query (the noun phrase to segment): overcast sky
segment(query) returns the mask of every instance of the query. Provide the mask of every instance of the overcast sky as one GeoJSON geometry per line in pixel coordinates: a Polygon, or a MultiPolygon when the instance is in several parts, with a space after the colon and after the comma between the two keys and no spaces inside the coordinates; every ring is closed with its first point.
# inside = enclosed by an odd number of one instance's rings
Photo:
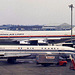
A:
{"type": "MultiPolygon", "coordinates": [[[[73,4],[75,6],[75,0],[0,0],[0,25],[5,24],[14,24],[18,25],[16,24],[23,25],[35,25],[33,24],[38,25],[36,24],[43,25],[56,25],[64,23],[66,23],[70,24],[70,17],[71,11],[69,7],[68,6],[68,5],[73,4]]],[[[73,10],[73,23],[75,26],[75,8],[73,10]]]]}

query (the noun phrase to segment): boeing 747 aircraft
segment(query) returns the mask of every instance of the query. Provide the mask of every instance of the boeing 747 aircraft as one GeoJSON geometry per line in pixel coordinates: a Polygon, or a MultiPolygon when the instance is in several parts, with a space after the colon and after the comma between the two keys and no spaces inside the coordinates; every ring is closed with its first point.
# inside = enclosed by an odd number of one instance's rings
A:
{"type": "MultiPolygon", "coordinates": [[[[71,30],[59,31],[18,31],[4,30],[0,30],[0,41],[16,41],[20,43],[21,44],[30,44],[30,42],[37,41],[37,43],[48,43],[46,42],[50,43],[54,43],[52,42],[57,43],[65,41],[70,41],[71,39],[71,30]]],[[[75,39],[75,28],[73,28],[73,34],[72,37],[74,41],[75,39]]]]}

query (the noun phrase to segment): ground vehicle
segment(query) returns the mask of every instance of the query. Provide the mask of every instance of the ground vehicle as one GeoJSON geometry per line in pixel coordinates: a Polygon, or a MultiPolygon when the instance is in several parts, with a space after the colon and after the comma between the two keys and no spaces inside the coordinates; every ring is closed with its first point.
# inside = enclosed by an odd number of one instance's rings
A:
{"type": "Polygon", "coordinates": [[[59,61],[59,65],[61,66],[63,66],[61,65],[66,66],[67,62],[68,61],[63,60],[61,61],[59,61]]]}
{"type": "Polygon", "coordinates": [[[63,58],[58,54],[40,54],[38,55],[37,55],[36,59],[36,63],[39,64],[40,64],[44,66],[50,66],[52,64],[59,65],[63,66],[62,65],[66,66],[67,62],[67,61],[63,59],[65,58],[63,58]]]}

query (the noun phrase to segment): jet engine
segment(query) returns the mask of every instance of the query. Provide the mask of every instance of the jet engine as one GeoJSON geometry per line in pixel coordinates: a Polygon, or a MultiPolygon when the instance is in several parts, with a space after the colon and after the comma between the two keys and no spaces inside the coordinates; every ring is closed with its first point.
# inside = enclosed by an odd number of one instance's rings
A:
{"type": "Polygon", "coordinates": [[[21,43],[19,44],[26,44],[26,45],[30,44],[29,40],[23,40],[19,42],[21,43]]]}
{"type": "Polygon", "coordinates": [[[38,39],[38,44],[41,45],[47,45],[48,43],[46,39],[40,39],[39,41],[38,39]]]}

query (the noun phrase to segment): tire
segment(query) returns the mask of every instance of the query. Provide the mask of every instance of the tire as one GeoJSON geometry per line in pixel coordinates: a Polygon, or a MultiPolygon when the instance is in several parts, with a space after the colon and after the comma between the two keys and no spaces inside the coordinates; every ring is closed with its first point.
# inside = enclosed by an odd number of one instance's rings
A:
{"type": "Polygon", "coordinates": [[[8,58],[7,62],[13,64],[16,62],[16,58],[8,58]]]}
{"type": "Polygon", "coordinates": [[[47,67],[51,65],[48,63],[42,63],[41,65],[45,67],[47,67]]]}
{"type": "Polygon", "coordinates": [[[64,63],[63,66],[66,66],[66,63],[64,63]]]}

